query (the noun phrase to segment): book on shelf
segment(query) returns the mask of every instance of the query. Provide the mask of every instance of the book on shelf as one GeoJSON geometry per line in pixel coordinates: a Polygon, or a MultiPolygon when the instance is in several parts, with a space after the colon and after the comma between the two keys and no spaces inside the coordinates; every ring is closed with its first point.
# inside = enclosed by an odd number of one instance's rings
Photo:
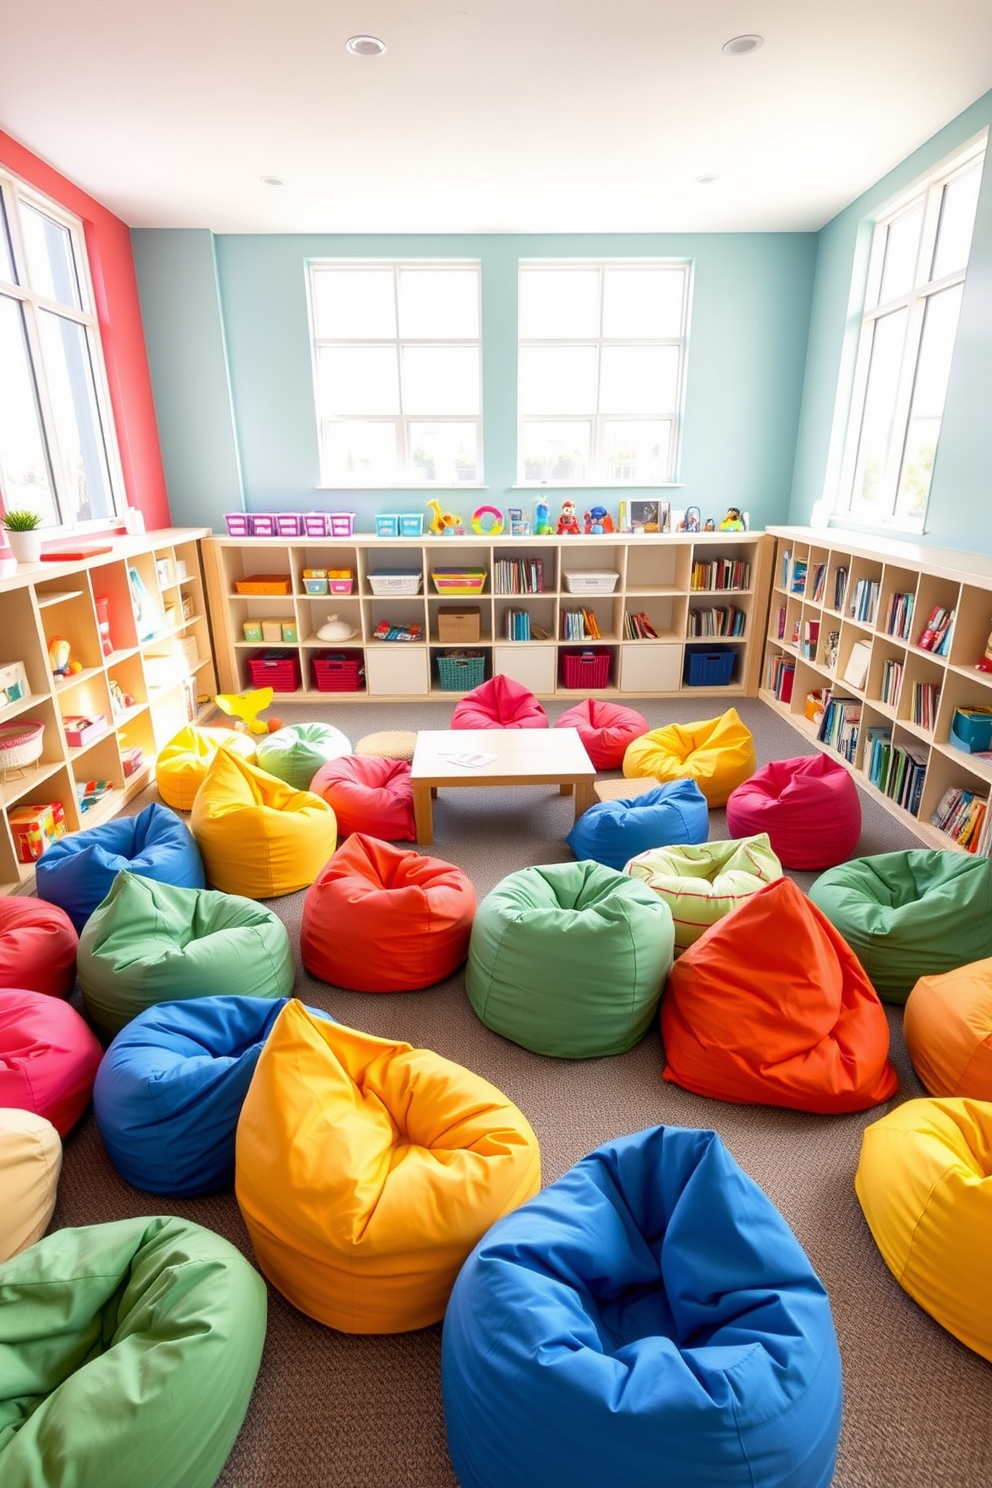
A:
{"type": "Polygon", "coordinates": [[[880,585],[878,581],[863,578],[856,581],[849,605],[849,615],[857,621],[868,624],[874,624],[880,591],[880,585]]]}
{"type": "Polygon", "coordinates": [[[787,615],[787,609],[784,605],[779,607],[777,621],[777,640],[784,640],[786,627],[787,615]]]}
{"type": "Polygon", "coordinates": [[[802,595],[805,591],[808,564],[806,560],[797,559],[793,562],[790,586],[790,592],[795,595],[802,595]]]}
{"type": "Polygon", "coordinates": [[[859,690],[864,689],[872,653],[872,641],[865,639],[859,639],[854,643],[847,661],[842,679],[845,684],[859,690]]]}
{"type": "Polygon", "coordinates": [[[822,664],[831,671],[837,667],[840,633],[836,631],[830,631],[823,649],[822,664]]]}
{"type": "Polygon", "coordinates": [[[903,672],[903,661],[893,658],[886,658],[883,662],[880,680],[880,700],[894,708],[898,706],[903,672]]]}
{"type": "Polygon", "coordinates": [[[624,639],[650,639],[657,638],[658,634],[647,615],[642,612],[624,612],[624,639]]]}
{"type": "Polygon", "coordinates": [[[785,654],[780,654],[771,658],[769,664],[769,687],[779,702],[786,703],[791,701],[794,682],[795,660],[785,654]]]}
{"type": "Polygon", "coordinates": [[[865,738],[864,769],[869,782],[882,791],[888,773],[892,736],[891,729],[885,726],[875,725],[866,728],[865,738]]]}
{"type": "Polygon", "coordinates": [[[823,603],[826,581],[826,563],[820,563],[814,567],[812,581],[812,603],[823,603]]]}
{"type": "Polygon", "coordinates": [[[833,601],[833,609],[839,612],[843,610],[847,586],[848,570],[846,566],[841,565],[836,568],[834,572],[833,601]]]}
{"type": "Polygon", "coordinates": [[[931,733],[935,724],[941,689],[939,685],[933,683],[913,682],[912,715],[913,722],[931,733]]]}
{"type": "Polygon", "coordinates": [[[853,762],[856,755],[863,703],[858,699],[838,695],[830,692],[825,700],[824,710],[816,738],[835,750],[849,762],[853,762]]]}
{"type": "Polygon", "coordinates": [[[820,626],[818,620],[807,620],[804,625],[803,644],[803,655],[809,659],[815,659],[818,647],[820,626]]]}
{"type": "Polygon", "coordinates": [[[897,592],[891,596],[886,626],[886,633],[896,639],[908,640],[910,636],[914,603],[914,595],[909,592],[897,592]]]}
{"type": "Polygon", "coordinates": [[[937,604],[932,611],[929,618],[916,643],[918,648],[937,654],[945,654],[949,648],[952,627],[955,616],[955,609],[946,610],[937,604]]]}
{"type": "Polygon", "coordinates": [[[987,847],[986,821],[988,814],[988,796],[964,787],[951,786],[945,792],[930,818],[932,825],[970,852],[977,852],[981,844],[987,847]]]}

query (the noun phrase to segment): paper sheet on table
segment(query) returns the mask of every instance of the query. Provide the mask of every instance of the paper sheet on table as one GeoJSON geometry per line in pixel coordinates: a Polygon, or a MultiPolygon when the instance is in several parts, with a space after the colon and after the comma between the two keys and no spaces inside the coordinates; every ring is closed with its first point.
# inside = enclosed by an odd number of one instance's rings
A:
{"type": "Polygon", "coordinates": [[[493,754],[474,752],[462,752],[441,754],[440,758],[445,758],[451,763],[468,768],[477,768],[495,762],[497,756],[493,754]]]}

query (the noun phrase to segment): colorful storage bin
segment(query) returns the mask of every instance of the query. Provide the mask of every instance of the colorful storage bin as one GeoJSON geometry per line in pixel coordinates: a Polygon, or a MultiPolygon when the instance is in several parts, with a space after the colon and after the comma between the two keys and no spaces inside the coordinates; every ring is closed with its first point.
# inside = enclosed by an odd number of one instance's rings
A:
{"type": "Polygon", "coordinates": [[[333,512],[326,514],[327,535],[334,537],[350,537],[353,533],[355,512],[333,512]]]}
{"type": "Polygon", "coordinates": [[[587,648],[576,652],[562,651],[560,658],[560,681],[565,688],[585,690],[606,688],[609,684],[610,678],[611,652],[606,648],[587,648]]]}
{"type": "Polygon", "coordinates": [[[732,645],[719,646],[699,647],[686,646],[685,655],[685,669],[684,678],[686,685],[695,687],[726,686],[732,681],[736,651],[732,645]]]}
{"type": "Polygon", "coordinates": [[[263,652],[248,659],[254,688],[270,687],[277,693],[294,692],[300,688],[301,678],[299,659],[296,653],[273,651],[263,652]]]}
{"type": "Polygon", "coordinates": [[[341,692],[363,690],[365,683],[365,677],[362,651],[329,651],[320,653],[313,658],[313,674],[317,690],[324,692],[341,692]]]}

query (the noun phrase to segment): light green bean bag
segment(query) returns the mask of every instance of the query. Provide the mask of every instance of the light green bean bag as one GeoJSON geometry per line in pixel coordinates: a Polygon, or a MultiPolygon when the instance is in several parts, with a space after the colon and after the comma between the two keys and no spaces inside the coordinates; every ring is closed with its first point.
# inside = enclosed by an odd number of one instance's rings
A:
{"type": "Polygon", "coordinates": [[[881,999],[903,1004],[919,977],[937,975],[992,955],[992,861],[953,850],[912,849],[850,860],[819,875],[808,894],[853,949],[881,999]]]}
{"type": "Polygon", "coordinates": [[[649,1028],[673,958],[674,935],[670,910],[647,886],[593,861],[525,868],[504,878],[479,906],[473,925],[466,971],[466,990],[475,1012],[486,1026],[533,1052],[565,1058],[595,1057],[623,1052],[633,1046],[649,1028]]]}
{"type": "Polygon", "coordinates": [[[748,899],[768,883],[782,877],[782,865],[771,847],[768,834],[763,833],[744,838],[709,841],[701,844],[683,844],[654,848],[632,858],[624,868],[625,874],[643,882],[667,903],[673,915],[676,957],[680,955],[712,925],[748,899]]]}
{"type": "Polygon", "coordinates": [[[266,1327],[266,1290],[260,1276],[230,1243],[200,1226],[177,1218],[151,1217],[56,1231],[0,1266],[0,1483],[9,1488],[211,1488],[218,1478],[243,1423],[260,1362],[266,1327]]]}
{"type": "Polygon", "coordinates": [[[352,753],[351,743],[341,730],[323,723],[310,722],[287,726],[256,741],[256,761],[259,767],[300,791],[309,790],[312,779],[322,765],[329,761],[352,753]]]}
{"type": "Polygon", "coordinates": [[[271,911],[252,900],[214,890],[177,888],[123,870],[114,880],[110,892],[86,923],[77,953],[77,971],[86,1013],[102,1036],[112,1036],[145,1009],[162,1002],[226,994],[278,998],[291,994],[296,971],[289,935],[281,920],[271,911]]]}

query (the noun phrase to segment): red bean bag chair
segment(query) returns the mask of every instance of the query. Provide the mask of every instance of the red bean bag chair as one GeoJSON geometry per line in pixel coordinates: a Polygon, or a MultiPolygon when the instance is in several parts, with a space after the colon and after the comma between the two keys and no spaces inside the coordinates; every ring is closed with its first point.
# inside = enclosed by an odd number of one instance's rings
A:
{"type": "Polygon", "coordinates": [[[346,989],[371,992],[407,991],[428,987],[449,976],[466,960],[476,905],[475,889],[466,874],[452,864],[355,832],[331,858],[305,895],[300,940],[303,964],[312,975],[346,989]]]}
{"type": "Polygon", "coordinates": [[[87,1109],[102,1054],[102,1046],[78,1012],[61,1000],[30,990],[0,989],[0,1106],[26,1110],[45,1117],[64,1138],[87,1109]]]}
{"type": "Polygon", "coordinates": [[[386,841],[416,840],[413,807],[410,762],[375,756],[344,755],[321,766],[311,781],[310,790],[324,799],[333,809],[336,819],[339,840],[359,831],[386,841]]]}
{"type": "Polygon", "coordinates": [[[598,770],[621,769],[627,747],[635,739],[650,731],[648,721],[634,709],[609,702],[592,699],[586,699],[564,712],[555,723],[555,728],[575,728],[593,766],[598,770]]]}
{"type": "Polygon", "coordinates": [[[451,721],[451,729],[466,730],[548,728],[548,719],[545,710],[535,696],[521,684],[502,674],[498,674],[461,698],[455,706],[451,721]]]}
{"type": "Polygon", "coordinates": [[[737,1103],[760,1103],[825,1114],[859,1111],[890,1099],[899,1085],[889,1058],[889,1029],[884,1009],[856,957],[833,926],[790,879],[781,878],[764,887],[712,927],[673,964],[661,1003],[661,1025],[667,1062],[663,1077],[698,1094],[737,1103]]]}
{"type": "Polygon", "coordinates": [[[777,856],[785,867],[800,870],[822,870],[847,861],[856,851],[861,831],[861,806],[858,791],[850,772],[821,752],[811,756],[775,761],[762,767],[732,792],[727,802],[727,828],[731,837],[745,837],[766,831],[777,856]]]}
{"type": "Polygon", "coordinates": [[[67,913],[58,906],[43,900],[19,896],[0,896],[0,988],[14,986],[59,997],[67,997],[72,990],[75,978],[78,935],[67,913]]]}
{"type": "Polygon", "coordinates": [[[940,974],[921,977],[914,986],[904,1007],[903,1030],[907,1050],[917,1074],[930,1095],[969,1098],[992,1102],[992,958],[985,958],[940,974]]]}

